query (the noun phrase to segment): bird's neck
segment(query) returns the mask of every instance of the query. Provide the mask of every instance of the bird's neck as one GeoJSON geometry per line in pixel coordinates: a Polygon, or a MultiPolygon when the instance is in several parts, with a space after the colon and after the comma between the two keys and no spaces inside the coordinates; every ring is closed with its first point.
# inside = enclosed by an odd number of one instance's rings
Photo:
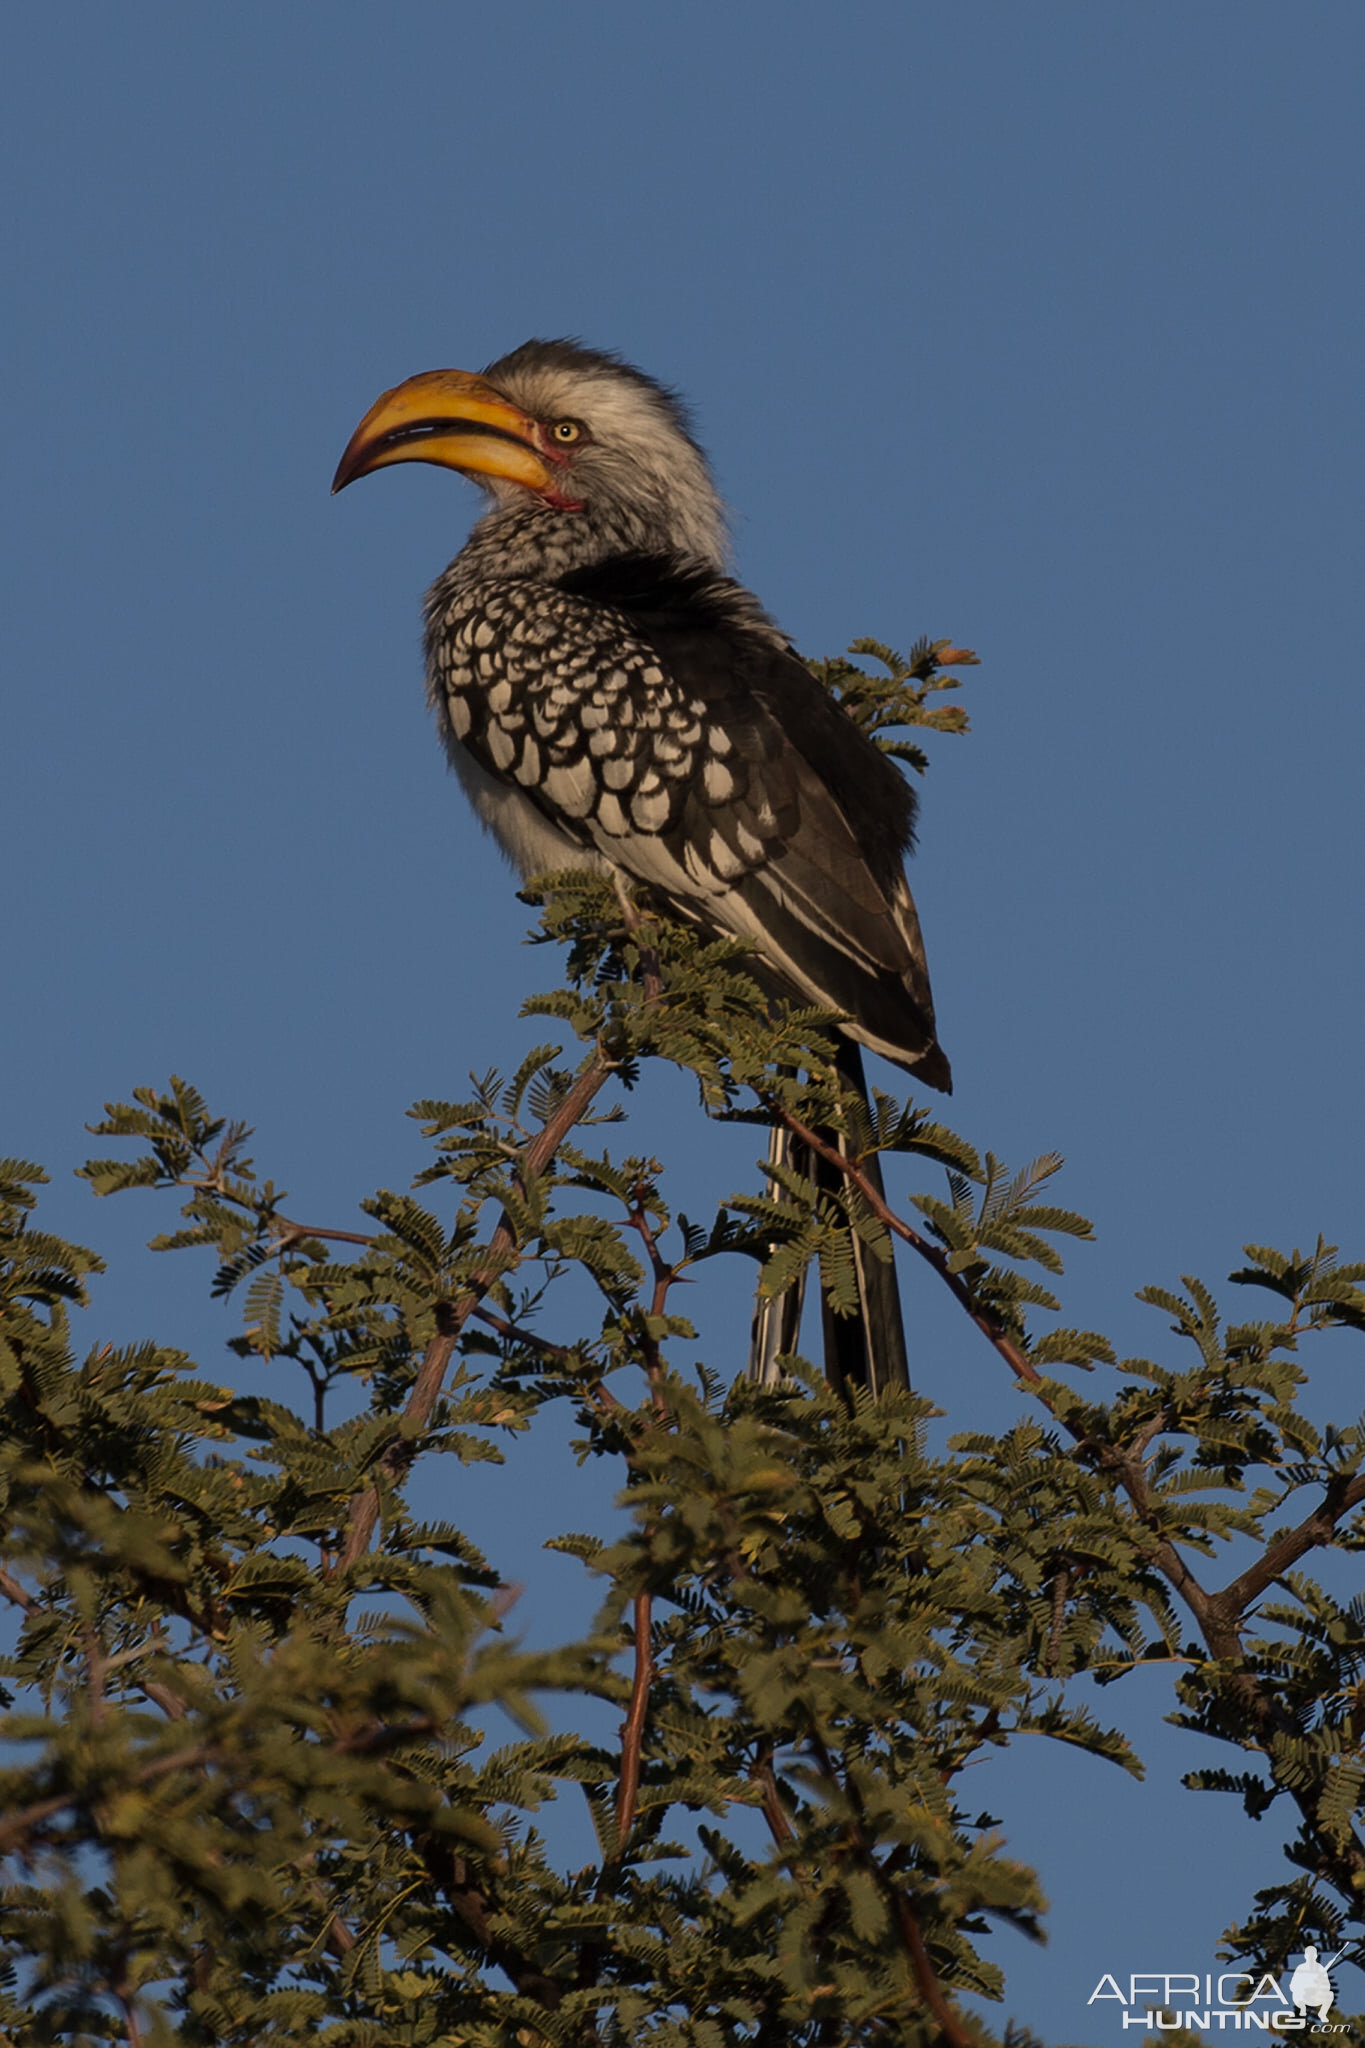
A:
{"type": "Polygon", "coordinates": [[[631,517],[607,512],[563,511],[537,503],[495,508],[478,521],[447,574],[461,582],[510,578],[554,583],[576,571],[591,569],[619,557],[644,554],[676,560],[680,566],[721,570],[721,561],[709,555],[704,560],[672,538],[656,534],[631,517]]]}

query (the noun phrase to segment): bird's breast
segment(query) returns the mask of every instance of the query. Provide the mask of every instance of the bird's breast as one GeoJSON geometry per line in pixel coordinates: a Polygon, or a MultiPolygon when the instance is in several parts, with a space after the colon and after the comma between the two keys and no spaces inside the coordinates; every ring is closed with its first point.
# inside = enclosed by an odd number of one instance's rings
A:
{"type": "Polygon", "coordinates": [[[682,827],[689,805],[726,806],[740,791],[746,776],[730,734],[701,695],[681,685],[624,614],[541,583],[510,581],[464,584],[435,594],[428,621],[428,688],[448,741],[467,751],[490,777],[519,789],[571,840],[629,866],[623,843],[641,837],[658,837],[682,827]]]}

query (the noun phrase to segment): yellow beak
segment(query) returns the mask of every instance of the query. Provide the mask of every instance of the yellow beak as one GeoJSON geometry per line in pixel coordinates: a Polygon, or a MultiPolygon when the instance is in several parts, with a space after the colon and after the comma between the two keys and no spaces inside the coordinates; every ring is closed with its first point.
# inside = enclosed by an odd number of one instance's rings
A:
{"type": "Polygon", "coordinates": [[[333,494],[379,467],[405,461],[422,461],[472,474],[504,478],[538,491],[546,489],[554,479],[554,468],[538,450],[536,422],[511,405],[479,376],[456,370],[439,370],[416,375],[381,396],[365,415],[346,447],[332,483],[333,494]]]}

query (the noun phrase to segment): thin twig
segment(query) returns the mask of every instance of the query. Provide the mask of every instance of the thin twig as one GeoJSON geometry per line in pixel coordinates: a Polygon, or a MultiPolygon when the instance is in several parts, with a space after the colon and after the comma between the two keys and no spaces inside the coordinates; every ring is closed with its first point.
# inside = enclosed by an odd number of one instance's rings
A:
{"type": "MultiPolygon", "coordinates": [[[[4,1848],[65,1809],[80,1804],[81,1794],[72,1791],[45,1799],[0,1819],[0,1850],[4,1848]]],[[[190,1768],[212,1759],[215,1753],[210,1745],[201,1744],[154,1760],[134,1773],[129,1782],[135,1786],[146,1784],[177,1769],[190,1768]]]]}
{"type": "Polygon", "coordinates": [[[484,1323],[505,1339],[542,1353],[561,1362],[571,1362],[575,1355],[570,1348],[547,1339],[512,1321],[481,1303],[470,1311],[475,1319],[484,1323]]]}
{"type": "Polygon", "coordinates": [[[104,1652],[97,1633],[93,1627],[87,1627],[84,1632],[84,1645],[87,1675],[87,1689],[90,1701],[91,1721],[97,1726],[104,1721],[107,1707],[105,1684],[110,1662],[104,1652]]]}
{"type": "Polygon", "coordinates": [[[855,1162],[784,1106],[770,1102],[769,1107],[794,1135],[835,1166],[855,1185],[877,1217],[935,1269],[974,1324],[1021,1379],[1034,1384],[1042,1384],[1042,1377],[1017,1343],[994,1316],[977,1305],[961,1276],[950,1269],[947,1254],[898,1216],[855,1162]]]}
{"type": "Polygon", "coordinates": [[[333,1954],[344,1959],[356,1946],[356,1938],[344,1921],[335,1914],[330,1921],[326,1938],[326,1945],[333,1954]]]}
{"type": "Polygon", "coordinates": [[[0,1566],[0,1593],[26,1614],[30,1613],[40,1604],[8,1571],[0,1566]]]}
{"type": "Polygon", "coordinates": [[[371,1248],[378,1244],[379,1238],[372,1234],[307,1226],[279,1216],[271,1216],[268,1222],[275,1239],[275,1250],[282,1250],[294,1243],[306,1239],[353,1244],[371,1248]]]}
{"type": "Polygon", "coordinates": [[[795,1832],[782,1806],[775,1769],[769,1752],[754,1768],[753,1779],[760,1789],[762,1810],[776,1847],[785,1852],[796,1839],[795,1832]]]}
{"type": "MultiPolygon", "coordinates": [[[[1340,1520],[1365,1499],[1365,1473],[1329,1480],[1325,1497],[1307,1518],[1269,1544],[1260,1558],[1219,1594],[1211,1594],[1200,1582],[1164,1528],[1148,1496],[1146,1454],[1165,1418],[1154,1418],[1131,1447],[1121,1447],[1094,1439],[1065,1417],[1058,1417],[1081,1451],[1114,1480],[1153,1539],[1151,1561],[1188,1606],[1213,1659],[1225,1664],[1242,1658],[1241,1621],[1247,1607],[1310,1549],[1329,1543],[1340,1520]]],[[[968,1315],[1020,1379],[1041,1386],[1042,1378],[1021,1348],[990,1313],[979,1308],[962,1278],[950,1270],[946,1255],[896,1215],[855,1164],[783,1106],[769,1102],[769,1109],[796,1135],[840,1169],[883,1222],[933,1266],[968,1315]]],[[[1223,1673],[1219,1682],[1241,1699],[1257,1728],[1266,1754],[1276,1733],[1294,1732],[1295,1723],[1270,1689],[1247,1670],[1223,1673]]],[[[1365,1846],[1353,1834],[1344,1849],[1331,1852],[1342,1871],[1342,1888],[1350,1894],[1365,1873],[1365,1846]]],[[[1316,1797],[1311,1788],[1286,1786],[1314,1838],[1322,1840],[1316,1797]]]]}
{"type": "Polygon", "coordinates": [[[928,2010],[939,2025],[948,2048],[972,2048],[972,2044],[944,1994],[930,1960],[917,1917],[907,1895],[876,1856],[865,1832],[863,1804],[857,1786],[847,1774],[840,1774],[818,1729],[809,1729],[810,1745],[826,1778],[842,1792],[850,1810],[849,1836],[864,1864],[891,1905],[903,1943],[907,1951],[918,1990],[928,2010]]]}
{"type": "Polygon", "coordinates": [[[634,1186],[627,1221],[644,1246],[654,1284],[646,1321],[642,1321],[639,1334],[654,1407],[661,1415],[666,1409],[661,1383],[664,1369],[662,1354],[657,1340],[647,1326],[647,1321],[666,1315],[668,1293],[678,1278],[677,1269],[662,1255],[647,1207],[648,1181],[641,1180],[634,1186]]]}
{"type": "MultiPolygon", "coordinates": [[[[489,1243],[486,1259],[458,1300],[442,1306],[436,1334],[430,1340],[403,1411],[404,1431],[387,1449],[379,1462],[383,1477],[391,1484],[402,1476],[413,1459],[415,1435],[427,1424],[434,1410],[463,1326],[486,1292],[503,1274],[516,1250],[516,1233],[505,1210],[489,1243]]],[[[614,1063],[599,1047],[581,1068],[577,1077],[524,1153],[516,1178],[522,1194],[549,1164],[562,1141],[584,1113],[614,1070],[614,1063]]],[[[344,1572],[368,1549],[380,1516],[381,1486],[378,1482],[352,1500],[347,1537],[337,1567],[344,1572]]]]}
{"type": "Polygon", "coordinates": [[[635,1674],[629,1710],[622,1731],[622,1751],[617,1808],[618,1853],[624,1851],[634,1822],[640,1781],[642,1748],[649,1701],[649,1692],[655,1668],[651,1638],[652,1599],[646,1591],[634,1597],[635,1674]]]}
{"type": "Polygon", "coordinates": [[[1053,1583],[1053,1591],[1051,1625],[1044,1658],[1044,1668],[1050,1675],[1055,1673],[1066,1614],[1066,1602],[1071,1586],[1071,1570],[1063,1568],[1057,1571],[1053,1583]]]}
{"type": "Polygon", "coordinates": [[[131,1987],[126,1982],[113,1989],[123,2013],[129,2048],[140,2048],[144,2038],[137,2018],[134,1995],[131,1987]]]}
{"type": "MultiPolygon", "coordinates": [[[[642,985],[646,1003],[656,1003],[663,996],[663,984],[660,963],[656,948],[644,942],[638,942],[642,985]]],[[[627,929],[634,936],[646,920],[642,918],[634,903],[628,884],[619,870],[613,870],[613,880],[617,896],[622,908],[627,929]]]]}
{"type": "Polygon", "coordinates": [[[186,1703],[172,1688],[157,1680],[140,1680],[138,1689],[173,1720],[183,1719],[188,1711],[186,1703]]]}
{"type": "Polygon", "coordinates": [[[944,2042],[951,2048],[973,2048],[970,2040],[943,1993],[927,1951],[917,1917],[906,1894],[899,1885],[890,1884],[889,1889],[902,1938],[909,1953],[917,1985],[928,2009],[942,2030],[944,2042]]]}
{"type": "Polygon", "coordinates": [[[1317,1508],[1294,1528],[1275,1538],[1258,1560],[1213,1599],[1220,1619],[1240,1613],[1299,1560],[1310,1549],[1328,1544],[1339,1521],[1365,1498],[1365,1473],[1349,1478],[1334,1478],[1327,1483],[1326,1495],[1317,1508]]]}

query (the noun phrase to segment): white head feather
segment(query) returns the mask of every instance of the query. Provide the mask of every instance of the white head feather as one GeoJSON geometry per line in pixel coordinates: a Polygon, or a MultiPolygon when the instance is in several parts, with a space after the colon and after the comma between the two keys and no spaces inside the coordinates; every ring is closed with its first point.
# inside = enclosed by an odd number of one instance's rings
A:
{"type": "Polygon", "coordinates": [[[557,511],[516,483],[480,478],[497,500],[497,509],[476,527],[473,546],[496,537],[502,552],[547,554],[581,564],[616,553],[660,554],[721,569],[726,561],[727,539],[723,505],[680,400],[671,391],[615,356],[566,341],[531,341],[490,365],[484,374],[488,383],[520,409],[547,425],[573,420],[586,431],[565,476],[564,491],[583,504],[580,512],[557,511]]]}

